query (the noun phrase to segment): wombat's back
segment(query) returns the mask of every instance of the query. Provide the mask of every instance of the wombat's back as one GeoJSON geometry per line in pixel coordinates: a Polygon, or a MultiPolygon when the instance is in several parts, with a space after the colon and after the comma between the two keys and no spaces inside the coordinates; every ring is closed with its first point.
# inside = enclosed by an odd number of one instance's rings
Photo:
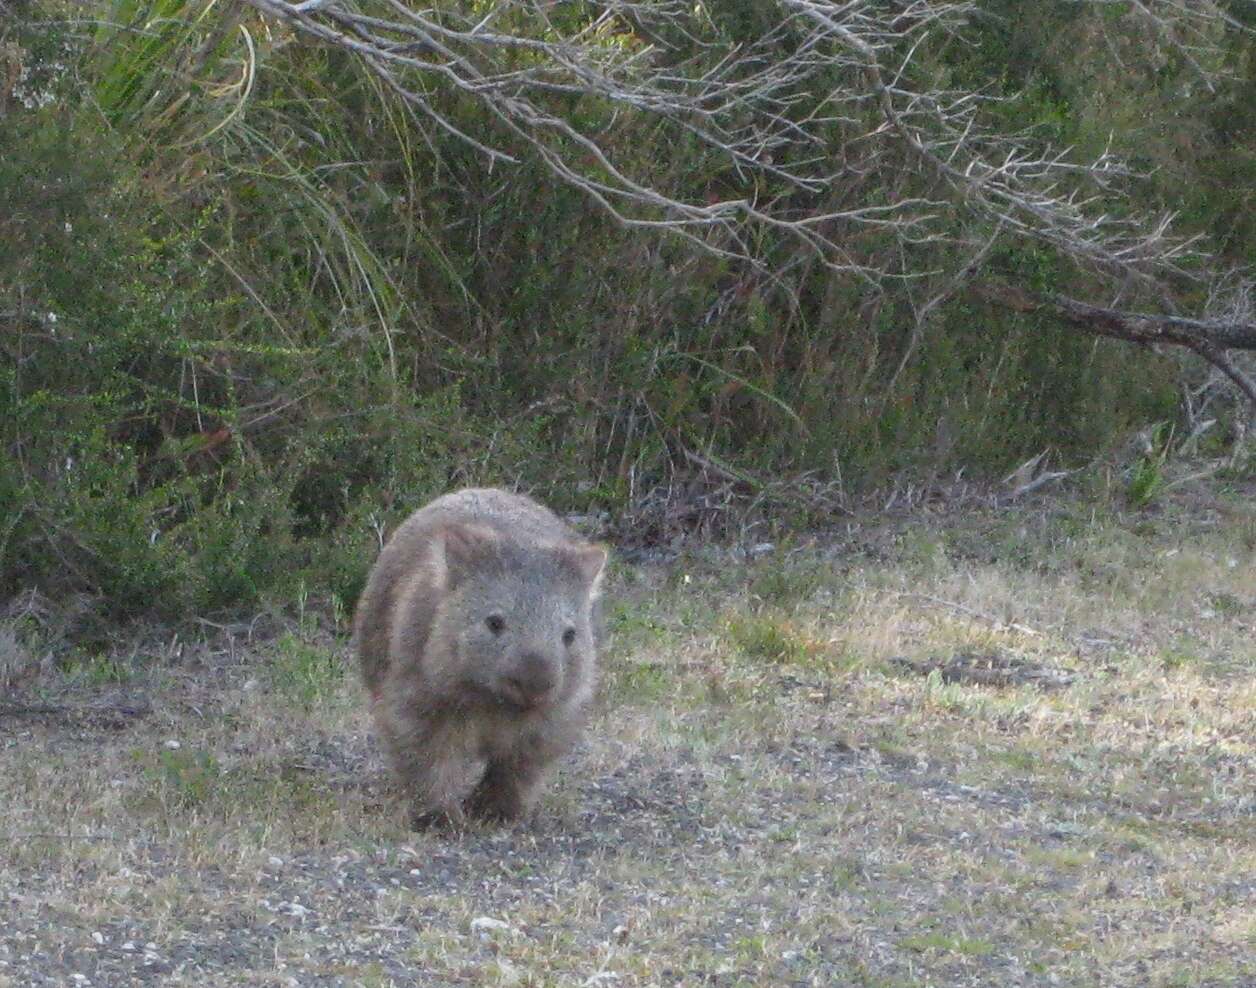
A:
{"type": "Polygon", "coordinates": [[[472,522],[493,528],[520,542],[562,542],[576,539],[570,528],[551,511],[529,498],[500,489],[490,488],[468,488],[442,496],[418,511],[398,529],[397,536],[413,524],[428,526],[451,522],[472,522]]]}
{"type": "MultiPolygon", "coordinates": [[[[429,630],[438,593],[435,585],[439,578],[432,565],[432,536],[448,524],[471,523],[493,529],[515,543],[553,544],[577,540],[571,529],[552,512],[528,498],[499,489],[469,488],[439,497],[411,515],[389,539],[372,570],[357,606],[355,618],[355,642],[364,681],[373,697],[377,697],[389,665],[389,648],[401,601],[410,601],[412,611],[405,616],[410,628],[429,630]]],[[[409,645],[420,653],[426,641],[412,641],[409,645]]]]}

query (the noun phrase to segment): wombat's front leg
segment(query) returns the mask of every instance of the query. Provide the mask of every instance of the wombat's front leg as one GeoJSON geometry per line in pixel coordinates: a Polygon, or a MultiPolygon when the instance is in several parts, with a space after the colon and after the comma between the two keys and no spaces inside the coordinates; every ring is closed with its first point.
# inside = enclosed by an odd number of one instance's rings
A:
{"type": "Polygon", "coordinates": [[[530,812],[551,765],[573,747],[579,726],[579,718],[564,715],[547,721],[533,733],[517,739],[501,740],[486,751],[488,769],[465,803],[466,813],[477,818],[494,821],[515,821],[530,812]]]}
{"type": "Polygon", "coordinates": [[[457,757],[450,752],[430,753],[407,749],[394,759],[394,766],[406,798],[410,801],[409,822],[411,829],[420,830],[432,827],[457,826],[465,822],[460,798],[465,791],[465,781],[472,771],[470,760],[457,757]],[[437,756],[430,761],[432,753],[437,756]]]}
{"type": "Polygon", "coordinates": [[[376,709],[377,726],[391,765],[405,797],[411,804],[409,820],[412,829],[424,829],[434,825],[459,824],[463,818],[461,799],[474,762],[464,737],[442,717],[431,713],[421,713],[400,704],[380,703],[376,709]]]}
{"type": "Polygon", "coordinates": [[[548,760],[516,756],[506,759],[489,761],[485,774],[466,801],[465,807],[467,814],[482,820],[502,822],[516,821],[526,815],[533,805],[548,764],[548,760]]]}

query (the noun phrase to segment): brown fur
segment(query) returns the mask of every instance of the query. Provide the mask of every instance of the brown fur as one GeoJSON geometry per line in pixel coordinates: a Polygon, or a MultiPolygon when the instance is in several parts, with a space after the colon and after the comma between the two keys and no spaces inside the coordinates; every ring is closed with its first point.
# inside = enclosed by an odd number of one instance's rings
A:
{"type": "Polygon", "coordinates": [[[528,498],[495,489],[467,489],[438,498],[405,521],[385,546],[370,575],[355,615],[355,642],[376,726],[395,773],[412,802],[415,825],[440,819],[457,822],[467,816],[510,821],[528,813],[550,764],[574,744],[595,682],[597,597],[606,550],[582,541],[550,511],[528,498]]]}

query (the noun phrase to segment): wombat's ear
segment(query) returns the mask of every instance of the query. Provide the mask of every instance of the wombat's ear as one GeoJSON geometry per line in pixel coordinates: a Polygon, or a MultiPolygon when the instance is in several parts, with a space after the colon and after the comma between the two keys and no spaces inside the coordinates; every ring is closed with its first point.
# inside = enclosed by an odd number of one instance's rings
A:
{"type": "Polygon", "coordinates": [[[452,589],[467,573],[482,567],[485,560],[495,552],[498,537],[493,530],[483,526],[459,523],[450,523],[435,533],[433,538],[431,563],[436,584],[452,589]]]}
{"type": "Polygon", "coordinates": [[[582,578],[589,587],[591,596],[596,597],[600,594],[602,578],[607,557],[607,550],[599,545],[585,545],[570,550],[570,556],[582,578]]]}

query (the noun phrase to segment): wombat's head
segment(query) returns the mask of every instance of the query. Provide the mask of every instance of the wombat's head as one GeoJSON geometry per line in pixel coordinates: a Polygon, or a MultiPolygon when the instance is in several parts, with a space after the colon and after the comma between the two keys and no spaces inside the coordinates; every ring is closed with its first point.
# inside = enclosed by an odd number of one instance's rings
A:
{"type": "Polygon", "coordinates": [[[438,582],[446,593],[435,617],[432,640],[447,644],[453,672],[475,695],[518,711],[546,708],[578,698],[590,689],[596,649],[592,615],[606,558],[604,548],[584,543],[522,544],[487,527],[453,522],[435,535],[432,560],[438,582]]]}

